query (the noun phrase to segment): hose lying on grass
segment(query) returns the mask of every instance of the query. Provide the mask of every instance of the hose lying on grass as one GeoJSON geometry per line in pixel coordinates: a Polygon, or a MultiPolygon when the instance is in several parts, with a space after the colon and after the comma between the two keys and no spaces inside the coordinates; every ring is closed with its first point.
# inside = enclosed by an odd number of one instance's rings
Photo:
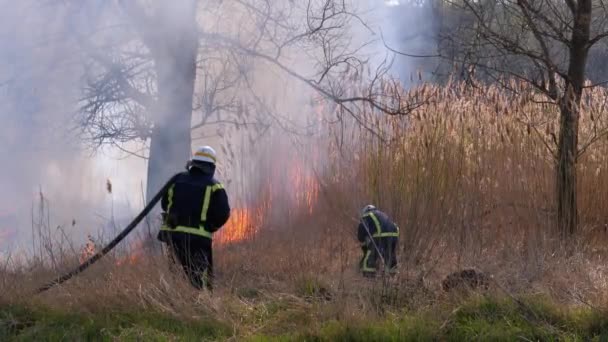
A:
{"type": "Polygon", "coordinates": [[[107,245],[103,249],[81,264],[76,268],[70,272],[63,275],[57,278],[51,282],[39,288],[35,293],[38,294],[43,292],[72,278],[85,270],[108,253],[126,237],[141,221],[153,208],[156,204],[168,190],[171,185],[172,185],[179,174],[172,176],[154,197],[149,202],[146,206],[130,223],[126,228],[107,245]]]}

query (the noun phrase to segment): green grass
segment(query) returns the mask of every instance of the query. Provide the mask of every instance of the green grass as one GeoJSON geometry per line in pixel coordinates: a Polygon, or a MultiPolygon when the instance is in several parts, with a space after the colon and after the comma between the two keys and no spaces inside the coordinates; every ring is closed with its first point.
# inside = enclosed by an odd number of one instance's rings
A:
{"type": "Polygon", "coordinates": [[[132,312],[111,312],[90,314],[74,313],[65,313],[47,309],[16,307],[5,307],[0,310],[0,341],[7,341],[161,341],[204,341],[219,340],[228,335],[229,330],[227,326],[212,319],[183,320],[156,313],[132,312]]]}
{"type": "MultiPolygon", "coordinates": [[[[259,331],[258,335],[250,336],[248,331],[237,331],[237,340],[262,341],[518,341],[608,341],[608,314],[587,308],[570,309],[559,306],[542,297],[527,297],[519,300],[476,297],[455,308],[445,305],[432,307],[421,311],[387,315],[380,319],[360,319],[345,321],[328,320],[323,322],[314,320],[314,312],[292,315],[286,310],[278,321],[275,315],[282,311],[280,305],[275,306],[278,312],[260,324],[270,327],[259,331]]],[[[48,309],[16,307],[0,307],[0,341],[201,341],[224,340],[232,336],[234,331],[229,325],[210,318],[199,318],[195,320],[184,320],[156,313],[132,312],[112,312],[90,314],[64,313],[48,309]]],[[[273,303],[268,303],[267,307],[274,309],[273,303]]]]}
{"type": "Polygon", "coordinates": [[[257,336],[250,340],[257,342],[266,341],[400,341],[602,341],[608,341],[608,314],[587,309],[562,309],[543,298],[531,297],[518,301],[503,299],[476,298],[451,311],[446,308],[434,308],[428,311],[402,314],[399,318],[373,322],[327,322],[318,330],[273,337],[257,336]]]}
{"type": "Polygon", "coordinates": [[[554,340],[571,341],[586,341],[595,340],[608,341],[608,314],[588,309],[568,309],[560,308],[543,297],[529,297],[517,301],[506,299],[497,300],[484,298],[466,304],[455,314],[446,335],[455,340],[502,340],[506,341],[517,340],[550,341],[554,340]]]}

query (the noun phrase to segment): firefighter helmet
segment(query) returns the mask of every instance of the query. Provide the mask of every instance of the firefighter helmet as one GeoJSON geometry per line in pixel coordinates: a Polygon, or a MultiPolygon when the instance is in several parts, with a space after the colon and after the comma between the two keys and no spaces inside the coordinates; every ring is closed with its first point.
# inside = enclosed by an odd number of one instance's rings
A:
{"type": "Polygon", "coordinates": [[[206,162],[215,165],[216,161],[216,153],[214,149],[209,146],[202,146],[197,149],[194,154],[192,160],[194,162],[198,161],[199,162],[206,162]]]}
{"type": "Polygon", "coordinates": [[[368,204],[361,210],[361,216],[363,216],[368,212],[376,209],[376,207],[374,205],[368,204]]]}

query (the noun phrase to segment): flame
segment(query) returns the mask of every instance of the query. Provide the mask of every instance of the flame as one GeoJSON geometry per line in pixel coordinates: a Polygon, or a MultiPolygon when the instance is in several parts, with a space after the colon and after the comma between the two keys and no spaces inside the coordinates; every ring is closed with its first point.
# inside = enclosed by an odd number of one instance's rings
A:
{"type": "Polygon", "coordinates": [[[221,244],[240,241],[244,240],[255,235],[257,225],[255,224],[255,220],[252,209],[247,208],[236,208],[231,210],[231,215],[227,223],[220,231],[216,240],[221,244]]]}
{"type": "Polygon", "coordinates": [[[137,264],[141,258],[141,255],[138,253],[128,253],[130,254],[124,257],[120,258],[118,258],[115,263],[117,265],[115,266],[132,265],[137,264]]]}
{"type": "Polygon", "coordinates": [[[315,205],[318,199],[320,188],[320,184],[314,175],[306,172],[301,165],[296,163],[290,170],[289,173],[290,179],[297,208],[306,208],[308,214],[312,215],[314,210],[315,205]]]}
{"type": "Polygon", "coordinates": [[[266,179],[258,190],[259,195],[254,205],[233,209],[229,220],[214,239],[221,244],[227,244],[246,240],[254,237],[262,226],[270,220],[270,216],[274,208],[274,203],[281,205],[287,204],[287,210],[291,212],[313,214],[319,197],[320,185],[316,177],[299,161],[293,159],[288,163],[289,167],[286,173],[276,169],[274,175],[266,179]],[[279,193],[275,192],[275,181],[282,178],[281,172],[289,187],[279,193]]]}
{"type": "MultiPolygon", "coordinates": [[[[143,240],[137,239],[130,248],[129,252],[124,256],[117,258],[115,262],[116,266],[121,266],[127,264],[132,265],[138,263],[141,259],[144,252],[143,245],[143,240]]],[[[97,253],[97,247],[94,240],[91,236],[88,236],[87,241],[84,247],[83,247],[79,256],[79,262],[83,263],[97,253]]]]}
{"type": "Polygon", "coordinates": [[[79,262],[82,263],[84,262],[94,255],[95,255],[96,251],[96,246],[94,241],[92,237],[88,235],[87,240],[87,241],[80,254],[79,258],[79,262]]]}
{"type": "MultiPolygon", "coordinates": [[[[232,209],[229,220],[215,236],[214,241],[220,244],[228,244],[253,238],[259,231],[261,227],[272,219],[273,210],[282,216],[282,209],[286,209],[290,213],[313,215],[318,201],[321,187],[319,182],[309,165],[305,165],[303,161],[293,156],[286,160],[287,172],[281,167],[276,167],[261,183],[257,191],[258,196],[250,204],[232,209]],[[281,185],[286,185],[286,189],[281,189],[281,185]],[[278,180],[287,181],[283,184],[278,180]],[[280,208],[275,208],[276,203],[280,208]]],[[[143,240],[139,239],[132,244],[129,254],[117,258],[115,264],[119,266],[127,264],[137,264],[144,254],[143,240]]],[[[96,253],[95,243],[90,236],[80,256],[81,263],[85,261],[96,253]]],[[[318,154],[312,153],[313,157],[318,154]]]]}
{"type": "Polygon", "coordinates": [[[256,204],[248,207],[231,209],[231,215],[227,223],[220,231],[216,239],[220,244],[227,244],[241,241],[253,238],[257,234],[259,230],[268,220],[268,216],[271,211],[272,205],[272,185],[269,181],[257,199],[256,204]]]}
{"type": "Polygon", "coordinates": [[[118,266],[127,265],[125,264],[132,265],[136,264],[142,259],[144,252],[144,243],[142,239],[137,239],[129,249],[129,252],[125,256],[117,258],[115,264],[118,266]]]}

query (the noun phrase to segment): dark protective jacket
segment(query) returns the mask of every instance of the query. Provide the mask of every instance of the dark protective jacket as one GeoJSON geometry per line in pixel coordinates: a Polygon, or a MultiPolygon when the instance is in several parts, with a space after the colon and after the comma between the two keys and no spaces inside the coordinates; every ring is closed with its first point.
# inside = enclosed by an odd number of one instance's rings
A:
{"type": "Polygon", "coordinates": [[[161,200],[161,205],[164,212],[164,222],[158,237],[163,242],[169,241],[167,235],[175,232],[191,234],[205,237],[211,239],[213,233],[220,229],[227,221],[230,215],[230,208],[226,192],[222,184],[213,178],[213,174],[205,173],[197,167],[192,167],[189,171],[180,174],[161,200]]]}
{"type": "Polygon", "coordinates": [[[368,237],[378,238],[387,237],[399,237],[399,228],[385,213],[376,209],[368,212],[362,217],[358,227],[358,239],[361,243],[365,242],[368,237]],[[369,234],[367,231],[366,226],[369,230],[369,234]]]}

